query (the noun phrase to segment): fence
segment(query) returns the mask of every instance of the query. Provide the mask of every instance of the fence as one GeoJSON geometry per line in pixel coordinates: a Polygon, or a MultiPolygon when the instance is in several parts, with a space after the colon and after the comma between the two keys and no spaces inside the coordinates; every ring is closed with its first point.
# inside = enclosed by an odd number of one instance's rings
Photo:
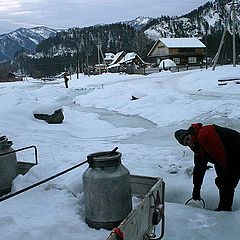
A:
{"type": "MultiPolygon", "coordinates": [[[[189,71],[188,70],[205,69],[207,69],[207,66],[205,65],[180,65],[182,66],[173,67],[169,69],[172,72],[189,71]]],[[[162,71],[157,67],[153,68],[146,68],[145,70],[145,74],[147,74],[156,73],[162,71]]]]}

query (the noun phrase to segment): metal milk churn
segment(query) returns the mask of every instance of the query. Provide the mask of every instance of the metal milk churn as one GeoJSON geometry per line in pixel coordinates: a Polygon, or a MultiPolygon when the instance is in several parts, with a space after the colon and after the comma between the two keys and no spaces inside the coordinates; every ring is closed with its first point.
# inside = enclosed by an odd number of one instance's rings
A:
{"type": "Polygon", "coordinates": [[[132,211],[132,201],[130,179],[130,174],[127,168],[121,164],[121,153],[114,151],[108,152],[99,152],[88,155],[87,157],[89,165],[88,169],[83,173],[83,187],[85,199],[86,213],[85,221],[90,227],[98,229],[103,228],[110,230],[114,227],[118,226],[123,219],[132,211]]]}
{"type": "Polygon", "coordinates": [[[0,139],[0,196],[1,196],[10,192],[11,190],[12,182],[14,179],[18,174],[17,167],[17,162],[16,153],[14,152],[15,153],[5,154],[7,153],[15,150],[11,147],[13,145],[12,141],[8,141],[7,137],[5,136],[1,136],[0,139]]]}

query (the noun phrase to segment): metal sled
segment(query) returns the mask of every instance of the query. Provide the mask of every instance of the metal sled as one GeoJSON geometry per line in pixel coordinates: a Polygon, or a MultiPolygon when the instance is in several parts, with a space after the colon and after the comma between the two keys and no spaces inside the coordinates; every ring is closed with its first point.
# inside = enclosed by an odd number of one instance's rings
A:
{"type": "Polygon", "coordinates": [[[136,208],[132,210],[128,216],[123,220],[117,228],[112,230],[111,234],[109,236],[106,240],[117,240],[121,239],[128,240],[158,240],[163,238],[164,232],[164,226],[165,222],[164,215],[164,202],[165,184],[163,179],[159,178],[131,175],[131,182],[132,194],[142,199],[136,208]],[[160,228],[160,236],[156,238],[155,229],[159,224],[160,228]],[[119,237],[119,231],[122,234],[119,237]]]}
{"type": "Polygon", "coordinates": [[[26,150],[32,148],[34,148],[35,162],[29,162],[17,161],[17,173],[20,174],[24,175],[25,174],[34,166],[38,164],[37,153],[37,147],[33,145],[32,145],[30,146],[29,146],[22,148],[6,152],[7,153],[0,154],[0,157],[3,156],[9,155],[15,153],[26,150]]]}

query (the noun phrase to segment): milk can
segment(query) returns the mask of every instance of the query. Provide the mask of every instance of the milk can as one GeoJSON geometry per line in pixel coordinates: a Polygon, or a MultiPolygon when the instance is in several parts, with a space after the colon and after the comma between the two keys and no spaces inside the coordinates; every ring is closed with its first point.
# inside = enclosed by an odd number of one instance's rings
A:
{"type": "Polygon", "coordinates": [[[0,196],[1,196],[10,192],[11,190],[12,182],[17,175],[17,162],[16,153],[11,153],[6,155],[6,153],[10,152],[15,150],[11,147],[13,145],[12,141],[8,141],[7,137],[5,136],[1,136],[0,139],[0,196]]]}
{"type": "Polygon", "coordinates": [[[103,228],[110,230],[114,227],[118,226],[121,221],[132,211],[132,202],[130,180],[130,174],[127,168],[121,164],[121,152],[99,152],[88,155],[87,157],[89,165],[88,169],[83,173],[83,186],[85,199],[86,213],[85,221],[90,227],[98,229],[103,228]]]}

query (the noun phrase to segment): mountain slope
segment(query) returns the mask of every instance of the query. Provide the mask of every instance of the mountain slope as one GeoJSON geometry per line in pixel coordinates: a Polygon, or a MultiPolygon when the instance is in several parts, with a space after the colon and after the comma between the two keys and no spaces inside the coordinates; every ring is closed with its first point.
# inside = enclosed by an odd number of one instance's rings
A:
{"type": "MultiPolygon", "coordinates": [[[[214,33],[218,31],[222,31],[224,27],[225,21],[227,17],[227,12],[230,8],[229,4],[232,0],[216,0],[212,2],[208,2],[199,8],[194,10],[189,13],[179,17],[162,16],[158,18],[147,18],[140,17],[126,23],[132,26],[136,29],[141,30],[151,39],[156,40],[161,37],[196,37],[201,38],[205,35],[214,33]]],[[[240,13],[239,9],[236,9],[237,16],[240,20],[240,13]]]]}
{"type": "Polygon", "coordinates": [[[44,40],[50,37],[55,36],[58,31],[47,27],[37,27],[28,29],[24,28],[21,28],[7,34],[0,35],[0,61],[7,60],[11,60],[14,55],[17,51],[21,49],[25,49],[27,52],[31,52],[31,53],[35,52],[36,48],[36,46],[44,40]]]}

